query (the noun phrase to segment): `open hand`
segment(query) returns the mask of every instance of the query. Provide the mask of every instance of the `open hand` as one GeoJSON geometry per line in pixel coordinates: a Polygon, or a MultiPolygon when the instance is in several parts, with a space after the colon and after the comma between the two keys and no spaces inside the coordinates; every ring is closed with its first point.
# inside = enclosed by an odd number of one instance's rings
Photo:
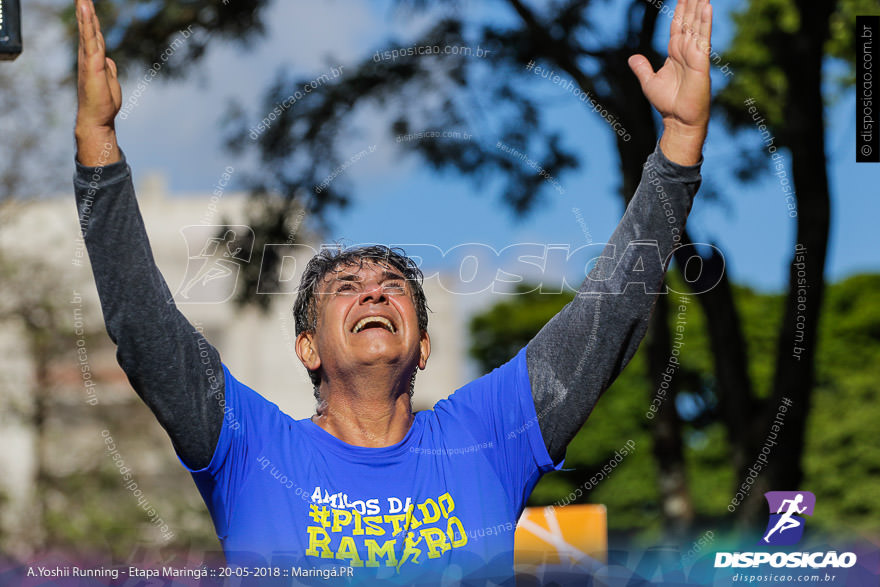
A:
{"type": "Polygon", "coordinates": [[[83,165],[107,165],[121,158],[116,144],[114,120],[122,105],[122,96],[115,63],[105,55],[105,45],[99,22],[91,0],[76,0],[76,11],[79,33],[78,72],[78,106],[76,123],[77,157],[83,165]],[[111,144],[109,156],[106,144],[111,144]]]}
{"type": "Polygon", "coordinates": [[[639,80],[644,95],[662,116],[665,129],[664,135],[671,134],[679,138],[688,138],[692,144],[679,146],[690,152],[681,154],[685,159],[692,159],[694,146],[697,152],[697,161],[706,133],[709,117],[710,95],[710,62],[712,18],[712,7],[709,0],[678,0],[670,29],[668,56],[663,66],[656,73],[643,55],[632,55],[627,63],[639,80]]]}

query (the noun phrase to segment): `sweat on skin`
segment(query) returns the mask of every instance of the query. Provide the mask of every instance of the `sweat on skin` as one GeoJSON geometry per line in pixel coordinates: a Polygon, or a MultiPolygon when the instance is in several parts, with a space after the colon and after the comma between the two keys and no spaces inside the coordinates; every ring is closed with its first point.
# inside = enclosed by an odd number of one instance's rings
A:
{"type": "Polygon", "coordinates": [[[346,564],[362,571],[358,579],[368,582],[385,568],[394,568],[390,581],[406,584],[443,578],[450,568],[460,576],[509,580],[513,575],[513,535],[509,532],[468,541],[468,530],[515,523],[540,476],[562,466],[566,446],[589,415],[597,400],[635,353],[644,333],[666,267],[643,260],[632,241],[656,240],[652,254],[667,258],[675,244],[670,224],[682,229],[700,182],[701,149],[708,120],[709,91],[708,58],[695,44],[711,34],[711,8],[706,0],[684,0],[675,7],[680,22],[692,23],[688,36],[672,25],[667,64],[655,73],[644,56],[633,56],[629,62],[647,97],[664,118],[664,132],[656,149],[648,158],[642,180],[604,253],[577,296],[505,365],[465,385],[430,410],[412,414],[408,394],[412,373],[428,361],[431,340],[416,320],[408,284],[396,288],[384,268],[364,263],[349,279],[333,279],[322,285],[316,328],[298,336],[295,349],[304,366],[317,374],[321,401],[316,416],[295,421],[232,375],[216,350],[168,300],[172,297],[153,259],[125,156],[117,146],[113,121],[121,106],[121,90],[90,2],[79,0],[77,13],[80,29],[79,98],[75,187],[78,209],[83,214],[96,164],[104,167],[90,200],[90,218],[83,232],[109,334],[118,347],[117,357],[133,387],[160,421],[204,498],[230,565],[298,561],[313,566],[346,564]],[[253,455],[261,455],[310,494],[307,502],[260,468],[253,455]],[[639,270],[643,287],[621,287],[632,271],[614,271],[620,265],[639,270]],[[459,453],[452,448],[491,444],[493,449],[459,453]],[[212,390],[204,374],[209,365],[218,385],[212,390]],[[99,164],[98,152],[109,143],[109,157],[99,164]]]}

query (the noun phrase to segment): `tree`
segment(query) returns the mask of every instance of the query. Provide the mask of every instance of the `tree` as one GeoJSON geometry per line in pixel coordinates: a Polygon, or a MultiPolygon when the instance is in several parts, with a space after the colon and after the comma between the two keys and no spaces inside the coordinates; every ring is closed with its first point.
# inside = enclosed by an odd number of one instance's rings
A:
{"type": "MultiPolygon", "coordinates": [[[[875,383],[880,374],[880,274],[854,276],[830,286],[821,318],[823,325],[817,346],[816,409],[812,411],[805,430],[804,486],[817,495],[824,511],[810,522],[827,533],[850,537],[853,531],[875,533],[880,517],[871,507],[873,495],[880,490],[880,451],[864,436],[880,413],[880,394],[875,383]]],[[[655,540],[663,528],[659,486],[652,482],[656,465],[648,447],[653,443],[645,414],[652,401],[660,398],[647,370],[648,349],[644,345],[601,400],[567,451],[565,471],[545,476],[531,495],[530,506],[566,505],[569,493],[582,487],[580,502],[605,504],[609,509],[609,527],[613,537],[634,535],[655,540]],[[635,450],[606,478],[594,486],[588,484],[629,438],[635,442],[635,450]]],[[[683,453],[688,469],[698,534],[708,528],[716,532],[731,528],[731,485],[741,483],[728,455],[733,441],[727,433],[713,389],[712,365],[714,354],[706,327],[707,316],[700,305],[692,303],[688,306],[680,365],[675,376],[681,381],[677,406],[672,406],[682,421],[683,453]]],[[[520,286],[518,294],[492,306],[472,319],[470,353],[484,371],[495,368],[509,358],[505,351],[522,348],[572,296],[526,293],[532,287],[520,286]]],[[[731,286],[745,336],[750,345],[748,370],[761,394],[773,388],[775,333],[781,323],[785,299],[784,294],[760,294],[744,286],[731,286]]],[[[682,297],[670,294],[668,305],[677,310],[682,297]]],[[[682,291],[685,285],[673,274],[671,286],[682,291]]],[[[672,315],[666,327],[674,331],[677,315],[672,315]]]]}
{"type": "MultiPolygon", "coordinates": [[[[423,128],[495,127],[496,132],[477,132],[475,141],[420,141],[413,149],[428,164],[440,170],[453,170],[479,180],[495,174],[506,180],[501,196],[520,214],[528,212],[547,187],[540,176],[506,158],[496,146],[503,143],[525,153],[540,152],[539,164],[559,177],[578,163],[574,155],[562,148],[558,135],[543,124],[539,105],[526,89],[535,79],[527,66],[537,62],[570,78],[588,104],[626,131],[615,134],[622,178],[621,195],[626,205],[641,177],[643,163],[658,141],[654,114],[626,62],[631,54],[641,53],[657,68],[662,64],[653,43],[661,11],[648,1],[636,0],[627,3],[623,28],[615,39],[607,40],[594,25],[595,5],[587,0],[562,1],[540,10],[518,0],[497,3],[515,18],[509,26],[488,23],[469,28],[461,15],[449,16],[423,34],[414,45],[427,46],[471,45],[488,48],[487,67],[472,59],[409,55],[397,60],[365,59],[340,82],[306,103],[294,114],[285,110],[254,145],[266,167],[261,175],[270,181],[254,186],[257,194],[274,188],[292,200],[303,197],[317,213],[327,204],[344,205],[348,196],[336,184],[316,196],[308,189],[341,163],[339,127],[360,106],[385,103],[397,97],[392,132],[399,134],[423,128]],[[436,95],[438,107],[425,112],[407,95],[436,95]],[[484,95],[505,106],[474,114],[470,107],[484,95]],[[468,38],[462,31],[475,28],[479,31],[468,38]]],[[[670,529],[684,530],[693,519],[678,418],[673,408],[678,382],[670,388],[670,401],[660,412],[653,432],[659,482],[670,529]]],[[[659,330],[666,321],[665,298],[658,302],[647,344],[652,379],[659,385],[671,348],[669,333],[659,330]]],[[[266,98],[263,110],[268,110],[309,81],[280,78],[266,98]]],[[[710,293],[719,319],[732,315],[724,310],[732,299],[722,275],[717,292],[710,293]]],[[[247,145],[247,118],[238,108],[229,145],[247,145]]],[[[723,259],[708,257],[705,275],[716,277],[723,269],[723,259]]],[[[264,232],[284,229],[275,222],[264,232]]],[[[253,278],[244,295],[256,289],[253,278]]],[[[682,243],[691,241],[685,232],[682,243]]]]}
{"type": "MultiPolygon", "coordinates": [[[[269,4],[268,0],[240,0],[215,2],[207,0],[164,0],[158,3],[145,0],[115,0],[108,2],[97,2],[95,7],[107,44],[107,52],[118,65],[121,77],[133,67],[150,67],[185,29],[191,33],[182,49],[174,53],[162,66],[163,75],[173,78],[178,78],[197,65],[210,45],[230,40],[244,46],[265,34],[263,13],[269,4]]],[[[66,3],[60,15],[68,27],[70,38],[75,42],[77,38],[77,29],[73,3],[66,3]]],[[[71,71],[75,72],[75,52],[71,71]]]]}
{"type": "Polygon", "coordinates": [[[827,519],[845,521],[846,525],[866,535],[876,534],[877,524],[869,510],[872,497],[880,490],[880,455],[875,444],[866,437],[866,431],[872,430],[878,399],[877,381],[880,369],[880,276],[875,275],[856,275],[828,287],[820,320],[822,327],[817,345],[816,380],[813,402],[814,407],[807,421],[803,463],[804,485],[823,495],[830,511],[827,519]]]}
{"type": "Polygon", "coordinates": [[[69,179],[57,172],[66,162],[63,149],[59,147],[69,135],[67,120],[62,118],[65,100],[73,95],[65,91],[69,85],[63,66],[56,67],[45,58],[48,52],[64,40],[63,30],[56,11],[50,3],[41,0],[28,3],[24,20],[27,48],[18,60],[0,65],[0,114],[0,131],[5,139],[0,145],[0,226],[17,212],[17,204],[22,200],[38,198],[60,189],[69,179]],[[32,25],[35,21],[40,23],[40,34],[32,34],[32,25]]]}
{"type": "Polygon", "coordinates": [[[9,413],[27,424],[33,431],[35,461],[34,490],[33,501],[28,505],[34,513],[28,539],[40,544],[46,537],[41,535],[48,508],[46,494],[51,483],[52,471],[48,463],[49,445],[49,421],[57,385],[52,376],[52,366],[63,356],[76,351],[75,341],[65,315],[70,304],[65,290],[58,287],[58,278],[45,261],[31,256],[0,254],[0,324],[16,329],[21,333],[32,367],[32,385],[25,402],[11,394],[3,399],[9,413]]]}
{"type": "MultiPolygon", "coordinates": [[[[830,201],[825,140],[825,103],[823,66],[828,58],[842,60],[851,81],[854,58],[852,28],[855,13],[880,12],[880,3],[869,0],[838,0],[817,5],[803,0],[752,0],[746,8],[734,15],[738,32],[727,54],[737,74],[719,96],[719,104],[729,124],[736,129],[757,127],[755,113],[743,107],[747,100],[757,102],[759,111],[776,142],[771,146],[764,140],[768,153],[784,148],[789,151],[796,209],[794,216],[797,228],[790,264],[789,281],[783,320],[779,330],[773,386],[769,396],[757,397],[741,356],[746,347],[739,344],[733,353],[716,353],[716,373],[729,373],[729,380],[739,382],[737,388],[724,390],[722,401],[742,416],[728,419],[728,433],[733,440],[735,459],[743,479],[748,458],[759,450],[782,399],[790,398],[794,404],[766,475],[761,475],[748,503],[746,513],[757,515],[763,510],[762,492],[778,487],[797,487],[802,484],[805,435],[815,382],[815,355],[819,338],[820,314],[824,297],[824,277],[830,220],[830,201]]],[[[735,305],[726,304],[729,327],[715,336],[720,338],[739,333],[735,305]]]]}
{"type": "MultiPolygon", "coordinates": [[[[474,129],[475,141],[436,140],[412,142],[412,152],[438,171],[451,171],[483,183],[492,178],[502,178],[501,196],[517,213],[526,214],[539,202],[548,185],[527,167],[511,160],[497,146],[500,142],[530,154],[558,178],[584,159],[564,147],[559,133],[546,125],[538,100],[529,92],[535,77],[525,66],[540,63],[569,78],[588,108],[596,103],[606,119],[631,132],[614,134],[620,163],[622,199],[626,204],[640,178],[642,164],[657,142],[655,119],[625,63],[630,54],[643,53],[656,68],[660,57],[654,46],[658,24],[665,30],[669,8],[649,0],[621,2],[623,17],[620,29],[608,33],[607,5],[583,0],[562,0],[540,7],[517,0],[498,0],[492,5],[507,18],[486,22],[452,10],[405,44],[389,40],[389,46],[480,46],[489,52],[480,60],[457,55],[404,55],[391,60],[370,55],[292,109],[285,109],[253,140],[248,130],[310,80],[282,73],[267,91],[262,105],[250,114],[237,105],[229,110],[228,143],[258,155],[252,223],[260,243],[286,241],[292,219],[302,208],[319,221],[326,209],[345,205],[353,195],[343,176],[322,190],[314,189],[350,156],[343,130],[358,113],[375,106],[393,114],[388,130],[395,135],[426,129],[474,129]],[[283,195],[281,202],[265,197],[274,191],[283,195]],[[432,96],[428,105],[412,96],[432,96]]],[[[789,397],[796,403],[777,455],[761,482],[766,487],[797,485],[801,481],[804,431],[810,407],[828,231],[829,198],[823,135],[822,65],[827,56],[843,58],[852,69],[847,16],[878,7],[876,0],[838,0],[815,8],[804,0],[753,0],[736,20],[737,35],[727,56],[735,73],[718,98],[726,119],[742,128],[752,124],[742,99],[752,96],[765,106],[780,143],[791,150],[793,179],[798,199],[798,238],[809,252],[805,262],[811,283],[805,304],[805,329],[798,330],[798,288],[790,288],[778,338],[775,384],[770,398],[761,394],[749,373],[749,349],[734,291],[724,272],[724,258],[712,251],[703,260],[703,273],[693,285],[699,290],[705,281],[718,285],[696,298],[704,313],[713,362],[706,392],[714,396],[730,442],[731,458],[741,479],[782,397],[789,397]],[[793,359],[787,345],[803,332],[804,355],[793,359]]],[[[106,17],[111,23],[111,51],[132,62],[152,60],[179,30],[196,21],[192,58],[202,55],[215,29],[218,37],[252,39],[258,32],[263,2],[238,4],[230,10],[253,21],[253,29],[236,27],[218,5],[169,2],[142,21],[130,18],[143,4],[131,0],[108,5],[106,17]],[[149,43],[139,43],[143,32],[150,31],[149,43]]],[[[673,407],[685,382],[676,377],[652,432],[668,527],[685,529],[694,519],[680,415],[673,407]]],[[[660,298],[646,345],[647,367],[656,386],[671,351],[667,299],[660,298]]],[[[247,283],[241,301],[265,301],[267,296],[254,296],[261,267],[246,266],[247,283]]],[[[398,4],[418,12],[448,5],[438,0],[398,4]]],[[[271,289],[272,259],[264,259],[261,286],[271,289]]],[[[184,71],[188,64],[183,57],[168,71],[184,71]]],[[[752,151],[747,161],[760,160],[752,151]]],[[[793,265],[790,280],[798,279],[793,265]]]]}

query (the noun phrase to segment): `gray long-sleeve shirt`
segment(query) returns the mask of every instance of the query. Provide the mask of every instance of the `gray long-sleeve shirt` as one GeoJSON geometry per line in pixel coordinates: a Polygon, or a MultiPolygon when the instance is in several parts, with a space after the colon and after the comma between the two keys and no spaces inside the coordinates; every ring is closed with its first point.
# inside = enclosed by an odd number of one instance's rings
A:
{"type": "MultiPolygon", "coordinates": [[[[154,260],[133,189],[131,173],[123,154],[122,160],[99,169],[76,164],[74,183],[80,223],[93,270],[108,333],[117,347],[117,359],[132,385],[168,433],[181,460],[192,469],[204,468],[211,461],[223,421],[223,372],[218,351],[204,339],[173,304],[171,294],[154,260]],[[209,352],[209,366],[218,379],[209,380],[201,352],[209,352]]],[[[529,343],[526,357],[539,426],[550,456],[557,463],[605,390],[633,356],[646,331],[654,301],[663,281],[667,260],[677,241],[700,183],[700,164],[682,167],[668,160],[658,147],[646,162],[641,182],[622,219],[575,299],[556,315],[529,343]]]]}

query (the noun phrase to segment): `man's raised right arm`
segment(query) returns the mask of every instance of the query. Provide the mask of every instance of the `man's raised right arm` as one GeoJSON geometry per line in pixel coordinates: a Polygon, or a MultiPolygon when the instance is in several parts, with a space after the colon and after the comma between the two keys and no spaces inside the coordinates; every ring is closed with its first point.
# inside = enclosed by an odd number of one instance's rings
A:
{"type": "Polygon", "coordinates": [[[91,0],[77,0],[77,17],[79,26],[78,107],[76,127],[77,158],[74,182],[80,225],[90,259],[108,333],[117,347],[117,359],[135,390],[154,413],[169,435],[182,461],[193,470],[203,468],[211,462],[223,421],[224,377],[219,354],[173,305],[171,294],[155,263],[133,189],[130,170],[116,142],[114,119],[121,104],[121,92],[114,63],[104,55],[104,42],[91,0]]]}

